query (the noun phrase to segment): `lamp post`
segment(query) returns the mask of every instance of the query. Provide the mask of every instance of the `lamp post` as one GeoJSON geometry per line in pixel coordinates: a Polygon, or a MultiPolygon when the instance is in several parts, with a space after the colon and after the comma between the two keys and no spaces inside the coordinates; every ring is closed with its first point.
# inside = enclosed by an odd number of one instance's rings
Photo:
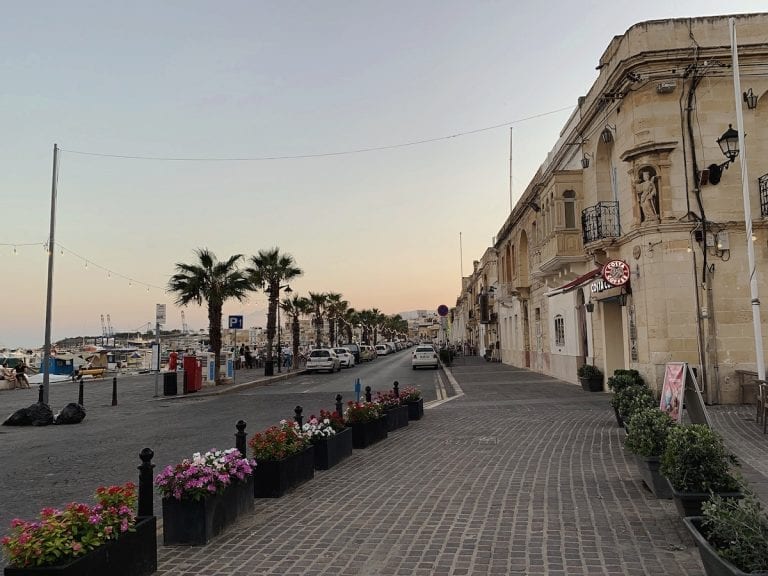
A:
{"type": "Polygon", "coordinates": [[[288,284],[284,286],[278,286],[278,295],[277,318],[277,361],[278,373],[281,373],[282,362],[281,353],[282,352],[281,339],[280,303],[279,298],[280,290],[283,290],[286,294],[290,294],[292,290],[288,284]]]}

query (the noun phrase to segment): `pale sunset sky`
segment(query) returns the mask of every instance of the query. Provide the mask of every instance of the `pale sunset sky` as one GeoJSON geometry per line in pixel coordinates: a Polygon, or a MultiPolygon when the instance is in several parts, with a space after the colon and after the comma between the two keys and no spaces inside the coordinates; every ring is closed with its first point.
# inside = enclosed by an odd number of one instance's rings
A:
{"type": "MultiPolygon", "coordinates": [[[[181,328],[181,315],[165,288],[177,262],[193,262],[195,248],[207,247],[221,259],[275,246],[293,255],[305,275],[290,284],[297,293],[338,291],[356,309],[375,307],[388,314],[455,304],[462,270],[469,274],[510,211],[509,126],[514,128],[512,197],[517,199],[545,157],[577,102],[597,77],[596,64],[612,37],[645,20],[760,11],[767,6],[759,1],[590,0],[541,3],[479,0],[337,1],[51,1],[2,3],[0,22],[0,264],[3,270],[0,347],[43,345],[53,144],[60,145],[52,338],[101,335],[100,316],[109,314],[114,331],[145,330],[158,302],[168,304],[166,329],[181,328]]],[[[256,293],[246,303],[228,302],[223,314],[245,314],[247,326],[264,326],[265,295],[256,293]]],[[[192,305],[185,312],[190,329],[207,328],[206,310],[192,305]]]]}

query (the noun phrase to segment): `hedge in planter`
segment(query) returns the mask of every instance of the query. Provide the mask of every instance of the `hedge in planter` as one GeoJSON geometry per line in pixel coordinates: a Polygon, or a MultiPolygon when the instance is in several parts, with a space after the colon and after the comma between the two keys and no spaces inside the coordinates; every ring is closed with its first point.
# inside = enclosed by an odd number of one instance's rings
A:
{"type": "Polygon", "coordinates": [[[736,458],[726,450],[722,437],[705,425],[691,424],[672,427],[669,432],[666,445],[661,458],[661,472],[668,480],[671,486],[676,505],[681,516],[700,516],[702,503],[710,498],[712,493],[718,493],[724,496],[739,498],[741,494],[741,483],[731,474],[730,466],[737,463],[736,458]]]}
{"type": "Polygon", "coordinates": [[[715,495],[702,505],[703,517],[686,517],[685,522],[696,542],[707,575],[768,573],[768,518],[762,509],[759,501],[752,492],[747,492],[743,500],[726,499],[715,495]]]}
{"type": "Polygon", "coordinates": [[[624,442],[625,448],[634,454],[644,483],[653,493],[658,498],[671,498],[672,494],[668,482],[660,473],[660,457],[664,450],[669,430],[676,425],[674,420],[667,414],[656,408],[642,408],[634,413],[630,420],[627,435],[624,442]]]}
{"type": "Polygon", "coordinates": [[[28,522],[17,519],[13,520],[10,534],[1,540],[3,552],[10,565],[4,569],[5,576],[97,576],[104,574],[119,576],[143,576],[153,573],[157,568],[156,521],[155,516],[135,517],[134,508],[136,501],[135,485],[129,483],[123,486],[100,487],[96,492],[97,505],[92,507],[86,504],[71,503],[63,510],[48,508],[42,510],[38,522],[28,522]]]}
{"type": "Polygon", "coordinates": [[[577,373],[581,386],[585,391],[592,392],[603,392],[603,374],[601,370],[594,365],[584,364],[578,368],[577,373]]]}
{"type": "Polygon", "coordinates": [[[619,425],[624,426],[628,424],[631,417],[635,412],[641,409],[654,407],[657,403],[651,390],[643,385],[634,384],[618,390],[611,400],[611,405],[614,407],[619,425]]]}

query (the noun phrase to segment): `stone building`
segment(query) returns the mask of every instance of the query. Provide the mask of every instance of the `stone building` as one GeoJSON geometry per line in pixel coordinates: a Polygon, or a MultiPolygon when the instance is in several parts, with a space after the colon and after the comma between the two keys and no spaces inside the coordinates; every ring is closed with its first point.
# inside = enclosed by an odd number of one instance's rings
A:
{"type": "MultiPolygon", "coordinates": [[[[729,125],[736,126],[736,104],[728,16],[641,22],[613,39],[596,63],[600,74],[586,96],[581,97],[554,146],[502,226],[482,260],[462,283],[462,293],[457,301],[454,341],[499,342],[501,361],[576,382],[578,365],[592,362],[609,375],[617,368],[637,368],[651,385],[660,386],[666,362],[684,361],[696,367],[707,402],[735,402],[740,396],[736,370],[754,370],[756,366],[740,164],[745,151],[741,151],[730,168],[722,150],[729,125]],[[493,287],[489,315],[478,319],[480,301],[493,287]],[[609,262],[610,276],[603,276],[609,262]]],[[[768,265],[768,49],[768,14],[735,15],[742,92],[738,105],[742,107],[746,147],[746,161],[759,292],[768,295],[768,283],[760,269],[768,265]]],[[[764,328],[768,313],[763,309],[761,319],[764,328]]]]}

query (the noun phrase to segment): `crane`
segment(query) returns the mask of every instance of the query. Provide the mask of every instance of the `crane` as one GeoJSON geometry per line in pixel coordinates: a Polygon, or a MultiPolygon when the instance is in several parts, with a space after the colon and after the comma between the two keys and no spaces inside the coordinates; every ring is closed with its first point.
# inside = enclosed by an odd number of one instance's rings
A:
{"type": "Polygon", "coordinates": [[[108,334],[106,334],[110,337],[114,335],[113,329],[111,323],[111,319],[109,314],[108,313],[106,317],[107,321],[107,326],[108,334]]]}
{"type": "Polygon", "coordinates": [[[187,335],[189,331],[188,326],[186,322],[185,315],[185,313],[182,309],[181,311],[182,329],[182,333],[183,335],[187,335]]]}
{"type": "Polygon", "coordinates": [[[107,329],[105,323],[105,318],[103,314],[101,314],[101,321],[102,333],[103,337],[107,337],[108,335],[107,329]]]}

